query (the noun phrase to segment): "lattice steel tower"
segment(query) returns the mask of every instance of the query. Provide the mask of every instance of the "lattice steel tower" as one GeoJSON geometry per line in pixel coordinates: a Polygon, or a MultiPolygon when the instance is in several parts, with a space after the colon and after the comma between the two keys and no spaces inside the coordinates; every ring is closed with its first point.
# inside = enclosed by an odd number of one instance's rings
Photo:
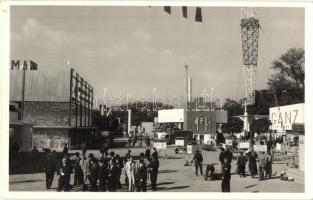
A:
{"type": "Polygon", "coordinates": [[[254,8],[241,8],[241,28],[242,44],[243,58],[243,62],[245,74],[245,88],[247,105],[253,105],[255,102],[255,92],[256,76],[257,68],[258,50],[259,28],[260,27],[259,23],[259,19],[258,19],[254,8]]]}

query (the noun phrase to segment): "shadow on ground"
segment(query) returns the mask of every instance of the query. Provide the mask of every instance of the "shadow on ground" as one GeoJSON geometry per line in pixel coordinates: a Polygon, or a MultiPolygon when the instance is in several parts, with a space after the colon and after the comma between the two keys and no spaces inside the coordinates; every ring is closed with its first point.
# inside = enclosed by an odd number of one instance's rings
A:
{"type": "Polygon", "coordinates": [[[159,174],[166,173],[171,173],[178,172],[178,170],[161,170],[160,169],[159,174]]]}
{"type": "Polygon", "coordinates": [[[25,183],[38,182],[43,181],[39,179],[34,179],[36,180],[31,180],[17,181],[11,181],[8,183],[12,184],[25,183]]]}
{"type": "Polygon", "coordinates": [[[189,187],[191,186],[176,186],[174,187],[158,187],[158,190],[162,191],[171,190],[177,190],[184,189],[189,187]]]}

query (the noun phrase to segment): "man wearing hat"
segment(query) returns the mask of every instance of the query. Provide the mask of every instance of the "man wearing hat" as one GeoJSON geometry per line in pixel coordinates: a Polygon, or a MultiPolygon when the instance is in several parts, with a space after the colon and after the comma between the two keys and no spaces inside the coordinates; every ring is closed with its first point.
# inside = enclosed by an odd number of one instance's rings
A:
{"type": "Polygon", "coordinates": [[[197,149],[195,154],[194,155],[193,159],[195,162],[195,173],[197,177],[198,175],[198,168],[200,168],[200,172],[202,176],[203,175],[203,171],[202,167],[203,157],[199,150],[200,149],[197,149]]]}

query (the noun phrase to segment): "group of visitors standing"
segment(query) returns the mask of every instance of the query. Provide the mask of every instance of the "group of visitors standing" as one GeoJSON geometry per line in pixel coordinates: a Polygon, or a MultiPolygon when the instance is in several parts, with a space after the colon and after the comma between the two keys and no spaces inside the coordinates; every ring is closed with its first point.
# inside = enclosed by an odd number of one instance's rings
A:
{"type": "MultiPolygon", "coordinates": [[[[249,151],[244,155],[244,152],[240,151],[239,155],[237,158],[237,167],[236,172],[242,177],[246,177],[246,165],[248,161],[249,170],[252,178],[259,174],[259,180],[263,180],[267,178],[271,178],[272,172],[272,156],[270,152],[262,152],[256,153],[254,150],[252,146],[249,151]]],[[[219,156],[219,160],[221,164],[222,180],[222,192],[230,192],[231,167],[231,163],[233,158],[233,155],[228,146],[226,146],[226,150],[222,148],[219,156]]]]}
{"type": "Polygon", "coordinates": [[[139,160],[134,160],[130,149],[122,159],[118,154],[115,154],[112,150],[109,154],[108,149],[100,150],[100,157],[96,158],[93,153],[86,154],[86,149],[82,149],[82,155],[77,151],[74,156],[70,157],[66,151],[64,156],[59,164],[57,160],[56,152],[48,152],[45,169],[46,177],[46,188],[50,190],[52,183],[56,171],[59,178],[58,181],[57,191],[70,191],[71,188],[76,185],[81,185],[83,191],[107,191],[114,192],[118,189],[122,188],[121,180],[122,170],[124,167],[125,175],[125,184],[128,191],[146,192],[147,185],[147,181],[151,180],[151,190],[156,191],[157,180],[159,164],[158,153],[154,147],[152,155],[149,148],[145,153],[140,153],[139,160]],[[70,184],[71,180],[71,174],[74,175],[73,185],[70,184]]]}
{"type": "Polygon", "coordinates": [[[249,169],[251,177],[255,177],[258,173],[259,175],[259,180],[263,180],[268,177],[269,178],[271,178],[272,170],[272,156],[270,152],[260,152],[259,154],[254,151],[252,147],[249,152],[246,155],[249,162],[249,169]],[[259,166],[257,167],[257,162],[259,166]]]}
{"type": "MultiPolygon", "coordinates": [[[[219,160],[221,164],[221,170],[222,174],[221,176],[222,180],[221,187],[222,192],[230,192],[230,188],[231,170],[231,164],[233,157],[233,155],[229,148],[227,147],[225,151],[222,147],[221,151],[222,150],[219,156],[219,160]]],[[[200,168],[200,174],[203,175],[203,171],[202,167],[203,163],[203,157],[199,150],[200,149],[197,149],[194,155],[193,159],[195,163],[195,175],[198,176],[198,172],[200,168]]],[[[215,170],[213,164],[208,164],[207,166],[206,173],[206,177],[210,171],[212,176],[215,170]]]]}

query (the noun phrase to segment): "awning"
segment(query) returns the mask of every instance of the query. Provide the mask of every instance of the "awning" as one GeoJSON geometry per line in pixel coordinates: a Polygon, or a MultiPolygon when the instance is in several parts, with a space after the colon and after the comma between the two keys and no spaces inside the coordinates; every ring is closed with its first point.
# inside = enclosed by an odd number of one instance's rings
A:
{"type": "Polygon", "coordinates": [[[16,121],[10,121],[9,123],[10,127],[13,126],[31,126],[34,124],[29,121],[25,121],[19,120],[16,121]]]}

